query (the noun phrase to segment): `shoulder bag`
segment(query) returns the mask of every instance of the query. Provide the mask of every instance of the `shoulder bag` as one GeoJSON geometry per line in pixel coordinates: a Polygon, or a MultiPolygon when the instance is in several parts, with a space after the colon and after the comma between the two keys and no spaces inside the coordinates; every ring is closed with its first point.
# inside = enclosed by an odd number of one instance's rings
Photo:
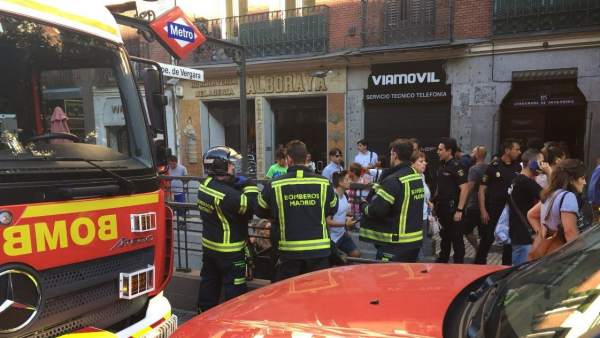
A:
{"type": "MultiPolygon", "coordinates": [[[[536,234],[530,251],[528,257],[530,261],[546,256],[560,248],[566,241],[564,234],[564,229],[562,223],[558,223],[557,231],[552,231],[542,224],[542,227],[546,227],[546,232],[544,235],[542,229],[536,234]]],[[[556,197],[554,197],[547,213],[544,219],[547,221],[550,217],[556,197]]],[[[559,214],[566,194],[568,192],[563,192],[559,203],[559,214]]]]}

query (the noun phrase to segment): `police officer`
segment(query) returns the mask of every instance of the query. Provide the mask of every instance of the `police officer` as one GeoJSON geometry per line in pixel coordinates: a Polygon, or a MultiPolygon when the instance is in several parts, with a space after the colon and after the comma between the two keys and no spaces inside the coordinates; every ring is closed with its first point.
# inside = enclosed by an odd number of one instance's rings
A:
{"type": "MultiPolygon", "coordinates": [[[[480,243],[475,260],[475,264],[486,264],[489,251],[494,239],[494,233],[497,222],[508,199],[508,189],[512,183],[513,179],[521,172],[521,167],[518,161],[521,152],[519,143],[515,140],[509,139],[502,143],[502,154],[499,159],[492,161],[488,167],[481,180],[479,190],[479,202],[482,225],[482,230],[480,243]]],[[[511,247],[503,248],[502,262],[506,265],[511,265],[511,247]]]]}
{"type": "Polygon", "coordinates": [[[451,138],[443,138],[438,146],[438,154],[440,161],[440,166],[437,173],[437,185],[436,194],[434,200],[435,205],[434,209],[440,223],[441,250],[438,258],[435,262],[446,263],[449,261],[451,246],[454,251],[453,262],[457,264],[464,262],[465,249],[463,239],[463,235],[462,218],[468,195],[468,191],[467,176],[465,170],[454,156],[457,150],[457,143],[455,139],[451,138]]]}
{"type": "Polygon", "coordinates": [[[416,262],[421,246],[423,238],[423,228],[422,223],[424,196],[423,182],[419,173],[411,167],[411,158],[414,148],[413,144],[410,140],[398,139],[390,144],[390,162],[393,166],[387,173],[386,177],[374,188],[375,194],[370,201],[361,203],[361,209],[366,220],[359,230],[360,240],[374,243],[377,249],[377,259],[385,261],[408,262],[416,262]]]}
{"type": "Polygon", "coordinates": [[[198,304],[200,311],[205,311],[218,304],[222,288],[224,288],[224,298],[227,300],[242,294],[247,290],[245,275],[246,271],[245,249],[248,236],[248,223],[254,212],[258,191],[257,187],[246,180],[235,177],[235,162],[242,158],[235,150],[225,146],[218,146],[210,149],[206,152],[203,159],[205,171],[209,176],[200,183],[198,195],[198,205],[203,223],[202,233],[203,259],[198,304]]]}
{"type": "Polygon", "coordinates": [[[305,166],[307,153],[306,145],[298,139],[287,143],[287,153],[288,169],[287,174],[277,177],[266,184],[258,198],[258,216],[273,219],[271,229],[272,241],[275,245],[279,253],[279,259],[275,279],[277,281],[305,273],[329,267],[329,258],[331,251],[331,246],[326,221],[326,217],[334,215],[337,210],[337,198],[330,184],[329,180],[312,172],[309,168],[305,166]]]}

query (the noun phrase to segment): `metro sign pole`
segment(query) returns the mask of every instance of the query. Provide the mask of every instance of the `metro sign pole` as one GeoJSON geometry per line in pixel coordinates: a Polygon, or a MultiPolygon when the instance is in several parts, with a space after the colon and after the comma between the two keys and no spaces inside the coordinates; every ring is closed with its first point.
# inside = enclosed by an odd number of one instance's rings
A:
{"type": "Polygon", "coordinates": [[[236,51],[232,61],[238,65],[240,80],[240,134],[242,162],[242,173],[248,175],[248,142],[247,123],[248,119],[247,106],[246,81],[246,55],[245,48],[241,45],[224,40],[204,36],[192,22],[189,18],[188,19],[178,6],[163,14],[151,22],[138,18],[126,16],[115,13],[113,15],[119,24],[135,28],[147,34],[151,34],[171,55],[178,59],[182,58],[197,48],[203,43],[208,42],[225,48],[229,48],[236,51]]]}

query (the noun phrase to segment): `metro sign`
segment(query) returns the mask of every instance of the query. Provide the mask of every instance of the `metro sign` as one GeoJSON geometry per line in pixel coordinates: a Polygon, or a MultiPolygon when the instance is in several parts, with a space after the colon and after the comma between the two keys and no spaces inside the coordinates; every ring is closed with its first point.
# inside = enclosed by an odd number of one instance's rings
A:
{"type": "Polygon", "coordinates": [[[204,36],[187,16],[183,12],[178,6],[163,14],[149,24],[151,28],[159,38],[159,42],[173,54],[177,56],[179,59],[183,58],[207,40],[204,36]]]}

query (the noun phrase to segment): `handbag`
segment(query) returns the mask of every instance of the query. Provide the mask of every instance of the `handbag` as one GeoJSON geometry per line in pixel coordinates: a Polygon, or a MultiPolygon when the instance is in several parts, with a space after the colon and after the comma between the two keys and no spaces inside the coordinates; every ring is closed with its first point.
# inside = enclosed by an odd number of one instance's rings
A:
{"type": "MultiPolygon", "coordinates": [[[[562,223],[558,223],[557,231],[553,232],[542,223],[542,227],[546,228],[546,233],[540,229],[535,237],[530,251],[528,255],[528,260],[530,261],[538,259],[548,255],[561,247],[566,241],[564,234],[564,230],[562,223]]],[[[546,222],[549,219],[556,197],[553,199],[545,218],[546,222]]],[[[559,206],[559,213],[562,206],[566,192],[564,192],[561,198],[559,206]]]]}

